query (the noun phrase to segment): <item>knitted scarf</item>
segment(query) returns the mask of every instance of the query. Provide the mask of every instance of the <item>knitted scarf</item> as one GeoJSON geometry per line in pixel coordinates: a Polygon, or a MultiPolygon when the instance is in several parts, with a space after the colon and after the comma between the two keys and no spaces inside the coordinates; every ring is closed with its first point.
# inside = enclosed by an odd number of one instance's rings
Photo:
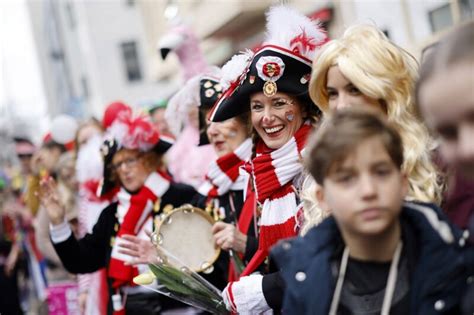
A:
{"type": "Polygon", "coordinates": [[[250,158],[252,146],[251,139],[247,139],[234,151],[219,158],[210,164],[208,172],[205,178],[205,182],[199,187],[198,192],[202,195],[206,196],[209,198],[216,198],[225,194],[230,190],[241,190],[245,187],[241,176],[239,176],[239,168],[250,158]]]}
{"type": "Polygon", "coordinates": [[[253,272],[264,260],[268,255],[269,250],[278,240],[295,236],[296,234],[295,228],[296,222],[295,218],[297,211],[297,197],[292,182],[294,178],[302,172],[301,153],[306,143],[308,135],[312,128],[310,123],[306,122],[302,126],[287,143],[280,148],[275,150],[270,149],[261,141],[257,144],[256,153],[256,157],[245,165],[245,169],[249,172],[253,179],[254,186],[257,202],[261,209],[259,241],[259,245],[257,251],[243,272],[241,276],[246,276],[253,272]]]}
{"type": "Polygon", "coordinates": [[[162,174],[154,171],[146,180],[143,186],[137,193],[131,194],[122,187],[117,195],[118,201],[118,205],[116,215],[120,226],[117,233],[112,250],[109,266],[108,276],[113,279],[112,288],[118,288],[124,285],[133,285],[132,279],[139,274],[137,268],[133,266],[127,266],[123,264],[131,258],[127,255],[120,253],[118,245],[122,242],[121,237],[126,234],[133,235],[137,235],[142,229],[144,225],[152,215],[153,207],[154,203],[167,191],[170,185],[170,181],[166,174],[162,174]]]}

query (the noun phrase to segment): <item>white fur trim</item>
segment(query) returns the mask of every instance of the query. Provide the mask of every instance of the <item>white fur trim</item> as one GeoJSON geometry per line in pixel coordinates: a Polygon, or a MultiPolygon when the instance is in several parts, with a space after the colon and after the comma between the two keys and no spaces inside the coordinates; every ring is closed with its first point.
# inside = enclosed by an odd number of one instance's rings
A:
{"type": "Polygon", "coordinates": [[[57,244],[65,241],[71,236],[72,232],[72,231],[68,223],[69,222],[64,221],[63,223],[56,225],[54,225],[50,224],[50,233],[51,239],[54,244],[57,244]]]}
{"type": "MultiPolygon", "coordinates": [[[[263,275],[251,275],[243,277],[238,281],[233,283],[232,287],[233,301],[235,305],[238,314],[260,314],[269,310],[271,310],[265,299],[262,288],[262,283],[263,275]]],[[[229,285],[225,289],[222,295],[226,296],[229,285]]]]}

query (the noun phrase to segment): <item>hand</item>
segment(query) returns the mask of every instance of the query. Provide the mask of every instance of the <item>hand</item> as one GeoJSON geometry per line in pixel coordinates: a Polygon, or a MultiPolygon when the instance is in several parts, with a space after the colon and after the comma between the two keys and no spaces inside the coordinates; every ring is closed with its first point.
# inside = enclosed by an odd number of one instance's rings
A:
{"type": "Polygon", "coordinates": [[[228,310],[240,314],[259,314],[269,310],[270,308],[265,299],[262,288],[263,275],[251,275],[240,278],[240,280],[235,282],[230,282],[223,291],[222,294],[223,300],[228,310]]]}
{"type": "MultiPolygon", "coordinates": [[[[128,265],[147,264],[152,263],[156,263],[159,261],[158,257],[159,257],[157,249],[150,240],[141,239],[136,236],[132,235],[124,235],[121,237],[121,241],[118,245],[120,253],[131,256],[133,258],[124,264],[128,265]]],[[[147,235],[151,235],[150,231],[146,231],[147,235]]]]}
{"type": "Polygon", "coordinates": [[[240,253],[245,253],[247,239],[247,235],[244,234],[239,230],[232,224],[221,222],[217,222],[212,226],[212,231],[215,244],[224,250],[228,250],[232,249],[240,253]]]}
{"type": "Polygon", "coordinates": [[[34,153],[30,161],[30,165],[32,172],[34,175],[38,175],[41,167],[41,153],[42,152],[38,151],[34,153]]]}
{"type": "Polygon", "coordinates": [[[40,201],[42,205],[47,211],[50,222],[54,225],[58,225],[64,222],[65,216],[65,211],[64,207],[60,201],[58,192],[55,181],[51,176],[40,181],[39,196],[40,201]]]}
{"type": "Polygon", "coordinates": [[[16,265],[18,259],[19,253],[19,246],[15,244],[16,245],[13,245],[11,250],[6,260],[5,267],[5,273],[7,277],[11,276],[16,265]]]}
{"type": "Polygon", "coordinates": [[[86,291],[82,292],[81,292],[78,297],[78,303],[80,314],[85,314],[86,310],[88,296],[88,292],[86,291]]]}

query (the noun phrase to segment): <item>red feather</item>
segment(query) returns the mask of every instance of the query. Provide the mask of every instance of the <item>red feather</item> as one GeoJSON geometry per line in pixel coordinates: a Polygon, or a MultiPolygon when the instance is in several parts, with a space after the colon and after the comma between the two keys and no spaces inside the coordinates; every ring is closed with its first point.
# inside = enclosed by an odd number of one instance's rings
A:
{"type": "Polygon", "coordinates": [[[317,45],[314,38],[312,37],[308,37],[303,29],[301,34],[293,38],[290,42],[290,46],[292,49],[292,51],[300,55],[304,54],[308,51],[312,51],[316,49],[317,45]]]}

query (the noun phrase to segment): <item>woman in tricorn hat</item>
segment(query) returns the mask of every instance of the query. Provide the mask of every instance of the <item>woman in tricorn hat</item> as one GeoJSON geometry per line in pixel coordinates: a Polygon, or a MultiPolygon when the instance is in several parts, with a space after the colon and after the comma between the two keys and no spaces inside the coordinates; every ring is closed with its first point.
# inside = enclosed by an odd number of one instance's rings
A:
{"type": "MultiPolygon", "coordinates": [[[[220,289],[224,288],[228,282],[236,279],[238,271],[235,259],[229,259],[228,251],[235,257],[239,256],[245,261],[249,260],[255,252],[258,244],[252,204],[247,202],[247,207],[243,208],[243,192],[246,185],[246,177],[242,175],[241,167],[250,158],[252,147],[249,131],[248,113],[244,113],[221,122],[209,122],[206,118],[209,111],[222,94],[222,88],[219,81],[221,77],[221,69],[214,67],[205,73],[191,78],[169,101],[169,113],[188,112],[190,107],[194,107],[199,110],[199,124],[200,138],[199,145],[211,144],[217,156],[216,160],[211,162],[203,184],[199,186],[198,191],[191,204],[207,211],[217,220],[212,229],[215,245],[223,249],[218,259],[214,264],[214,269],[213,273],[203,275],[207,280],[220,289]]],[[[149,258],[153,257],[155,249],[151,243],[140,239],[127,237],[131,242],[121,244],[127,254],[136,257],[135,263],[150,263],[149,258]]]]}
{"type": "MultiPolygon", "coordinates": [[[[271,8],[267,15],[267,37],[262,47],[255,53],[249,52],[235,56],[223,68],[224,76],[221,82],[226,90],[210,114],[211,121],[221,121],[249,111],[254,143],[252,157],[246,168],[251,178],[251,193],[254,192],[257,200],[260,232],[258,249],[244,271],[239,281],[229,283],[223,294],[228,309],[241,313],[251,312],[258,313],[269,309],[264,291],[268,283],[259,275],[248,276],[258,268],[267,258],[270,247],[279,240],[296,235],[296,218],[299,207],[298,189],[300,185],[298,181],[302,172],[301,153],[306,143],[306,139],[318,117],[318,112],[308,96],[308,84],[311,72],[311,62],[317,49],[326,41],[326,35],[318,28],[317,23],[287,7],[280,6],[271,8]]],[[[267,281],[272,281],[271,277],[266,277],[267,281]]]]}
{"type": "Polygon", "coordinates": [[[139,274],[140,267],[129,266],[131,257],[120,252],[119,248],[123,235],[133,235],[149,239],[144,230],[152,230],[153,215],[159,210],[159,205],[169,204],[177,206],[190,201],[195,192],[192,187],[172,182],[170,177],[163,169],[162,157],[172,144],[159,135],[148,120],[143,117],[132,117],[131,112],[118,118],[109,129],[111,139],[105,141],[103,145],[105,184],[102,188],[103,193],[118,184],[117,200],[103,210],[92,232],[78,241],[72,234],[70,227],[65,221],[65,209],[59,202],[53,179],[44,180],[41,184],[41,200],[47,211],[52,225],[50,229],[51,237],[54,247],[66,269],[73,273],[88,273],[107,266],[110,292],[108,314],[154,314],[161,309],[160,301],[141,287],[136,287],[132,282],[133,277],[139,274]]]}

